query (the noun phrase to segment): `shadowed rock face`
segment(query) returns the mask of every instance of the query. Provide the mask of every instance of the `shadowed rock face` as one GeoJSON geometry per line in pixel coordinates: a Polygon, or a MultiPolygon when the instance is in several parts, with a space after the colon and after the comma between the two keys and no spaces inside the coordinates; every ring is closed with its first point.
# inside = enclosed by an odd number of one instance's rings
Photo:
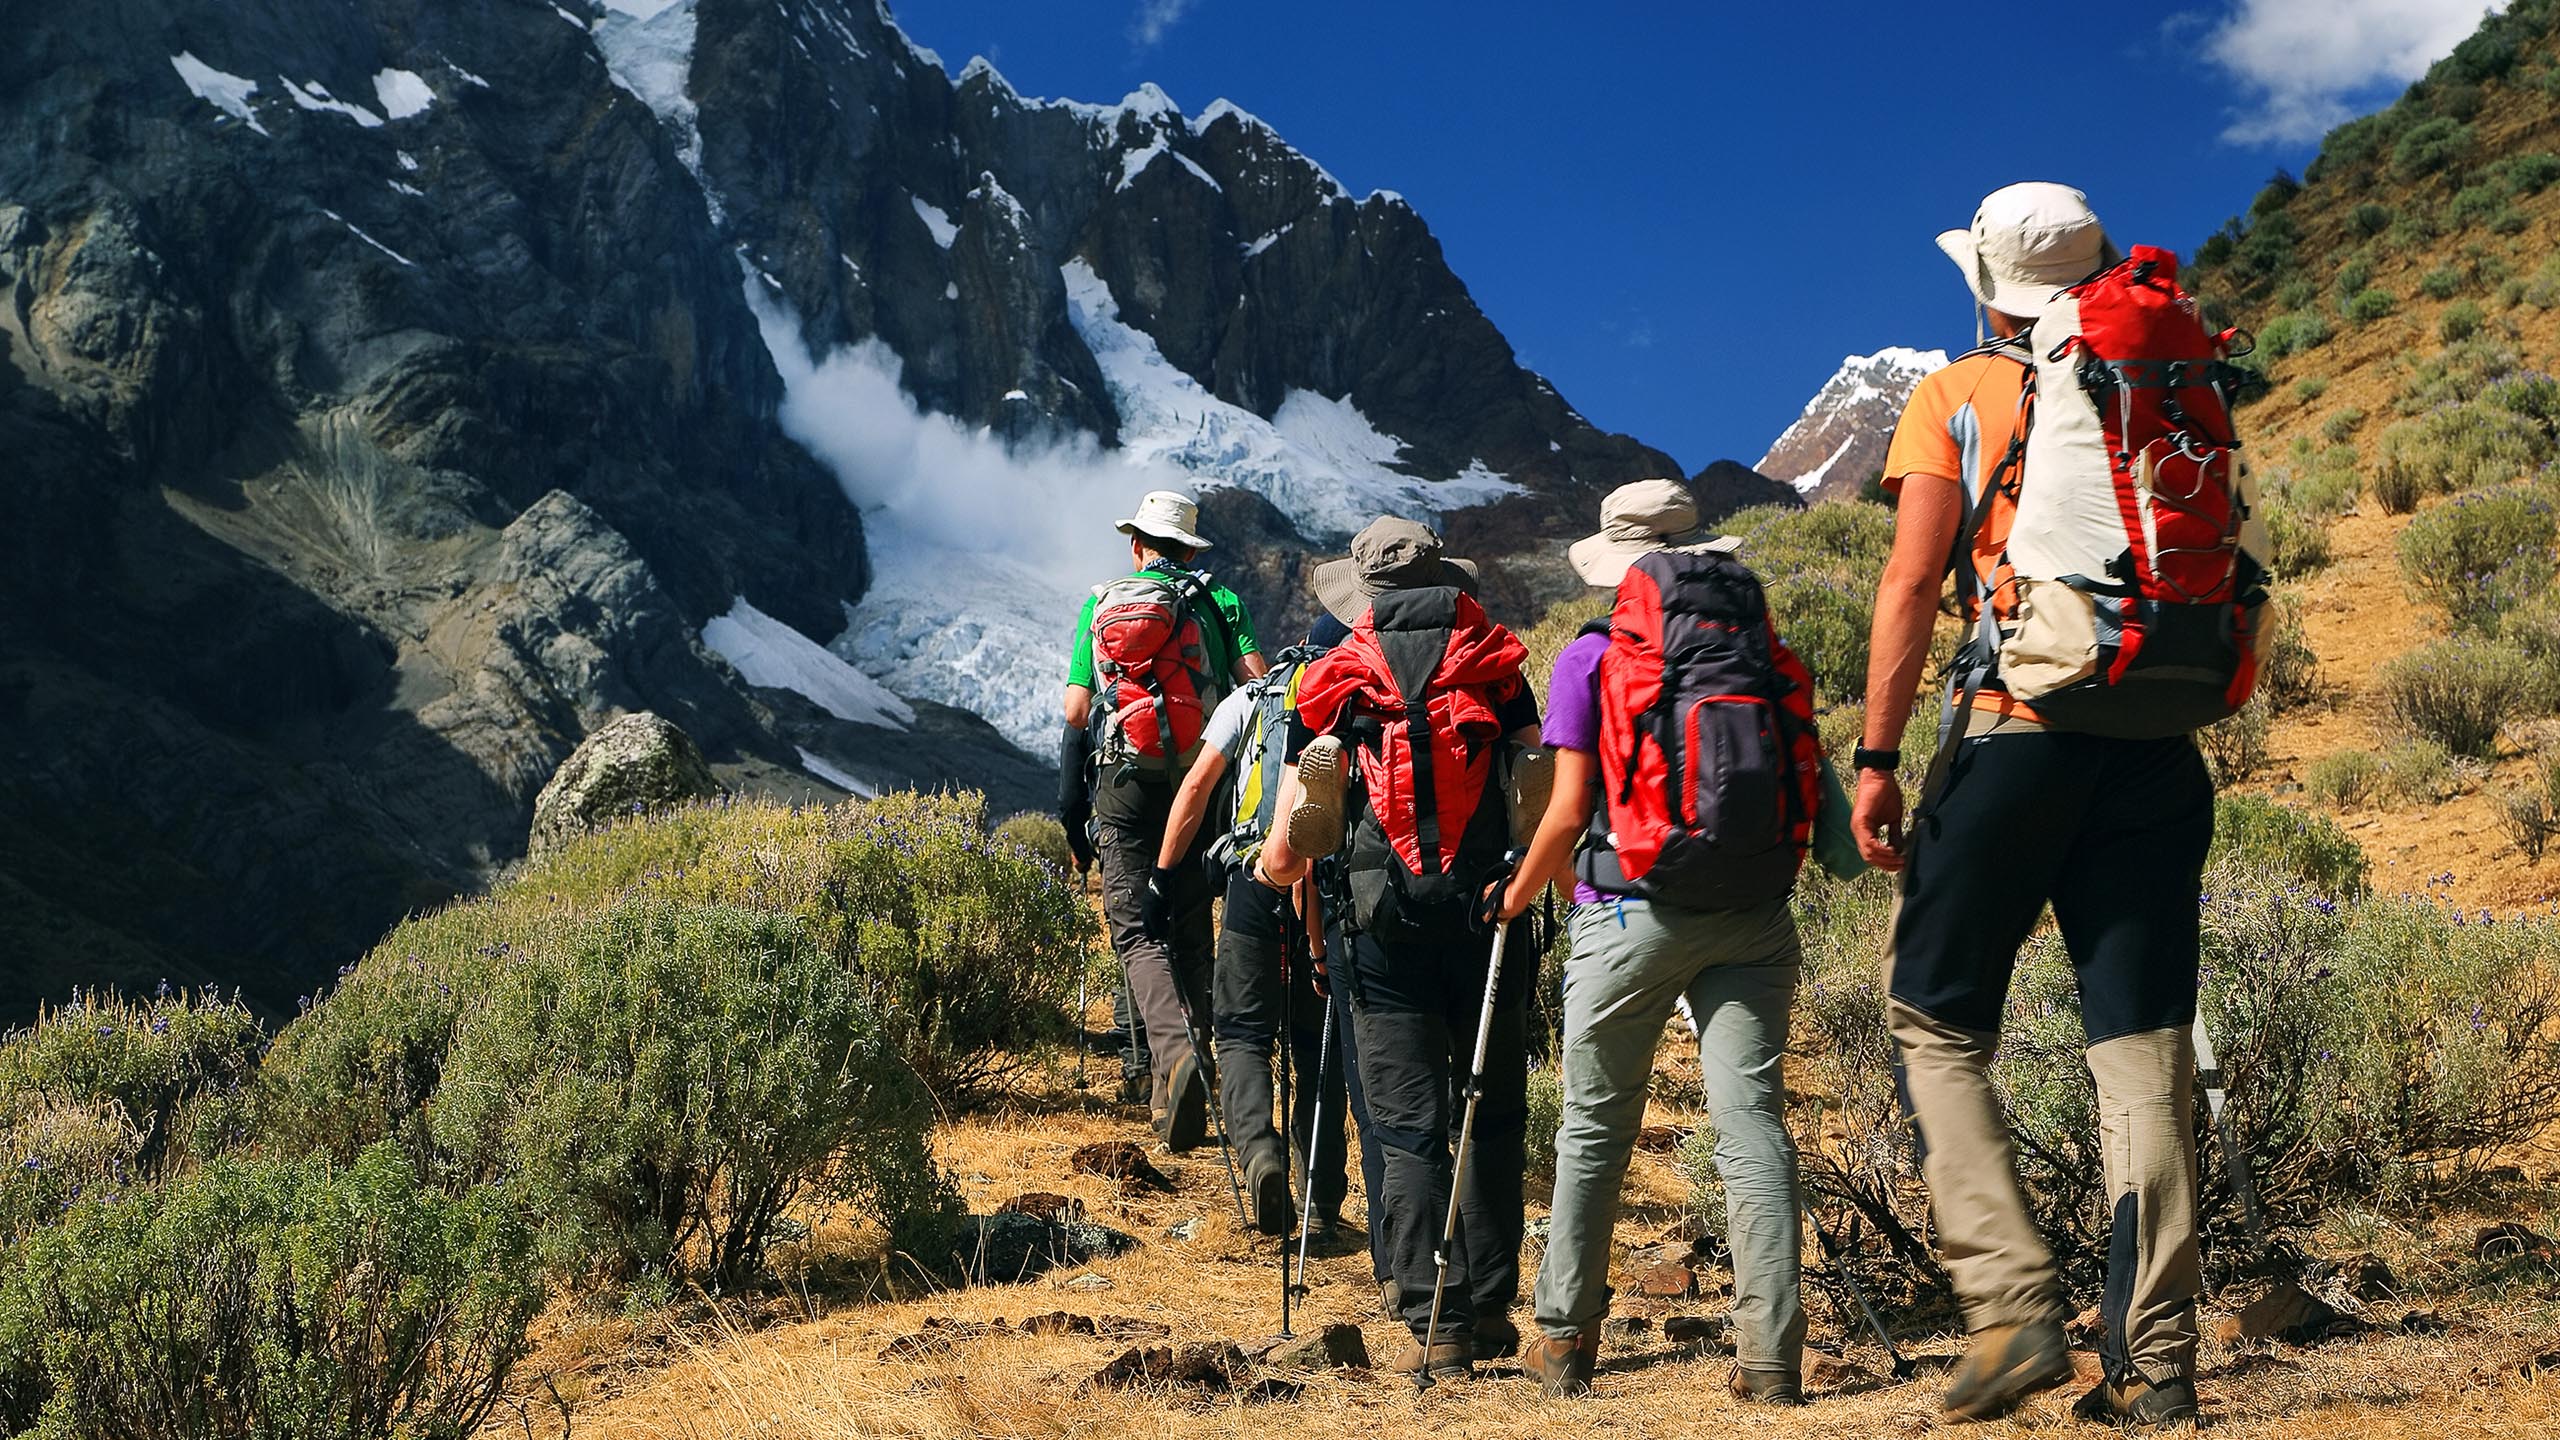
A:
{"type": "MultiPolygon", "coordinates": [[[[656,710],[687,731],[729,787],[828,796],[808,757],[872,786],[967,779],[1006,809],[1041,803],[1041,768],[972,716],[926,704],[906,731],[845,722],[792,692],[750,686],[699,637],[739,600],[823,642],[869,583],[861,520],[830,473],[781,432],[782,387],[743,287],[760,270],[818,351],[875,337],[895,351],[917,402],[1010,438],[1118,437],[1124,421],[1069,313],[1060,267],[1081,259],[1168,359],[1219,398],[1268,418],[1294,390],[1353,400],[1427,481],[1483,464],[1529,492],[1449,527],[1485,558],[1548,546],[1622,480],[1676,472],[1667,456],[1592,427],[1515,358],[1400,198],[1356,200],[1259,122],[1230,107],[1187,118],[1150,90],[1110,108],[1027,101],[983,65],[952,79],[868,2],[691,0],[653,22],[692,30],[655,87],[634,68],[630,15],[593,29],[536,0],[100,0],[24,18],[0,52],[0,820],[0,1014],[83,983],[223,982],[281,1010],[404,913],[468,889],[520,853],[537,790],[588,733],[624,712],[656,710]]],[[[1295,616],[1309,538],[1300,519],[1238,494],[1230,579],[1271,614],[1295,616]]],[[[1543,558],[1494,583],[1525,605],[1557,584],[1543,558]]]]}

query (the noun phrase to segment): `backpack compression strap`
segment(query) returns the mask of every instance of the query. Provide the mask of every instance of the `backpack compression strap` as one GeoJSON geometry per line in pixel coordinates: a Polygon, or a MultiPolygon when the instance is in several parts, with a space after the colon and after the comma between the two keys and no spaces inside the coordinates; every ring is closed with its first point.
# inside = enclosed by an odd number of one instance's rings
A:
{"type": "Polygon", "coordinates": [[[1371,601],[1371,622],[1390,677],[1404,703],[1413,773],[1416,833],[1423,875],[1441,874],[1441,837],[1428,700],[1429,683],[1446,653],[1454,631],[1458,590],[1452,587],[1386,591],[1371,601]]]}

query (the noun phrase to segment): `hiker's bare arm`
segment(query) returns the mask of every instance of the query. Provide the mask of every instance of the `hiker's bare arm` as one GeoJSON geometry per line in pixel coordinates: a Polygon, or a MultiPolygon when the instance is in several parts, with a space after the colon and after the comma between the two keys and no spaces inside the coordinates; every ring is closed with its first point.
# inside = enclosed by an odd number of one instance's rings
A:
{"type": "Polygon", "coordinates": [[[1549,803],[1524,858],[1506,892],[1502,913],[1507,920],[1525,912],[1550,883],[1571,884],[1571,860],[1578,838],[1589,823],[1595,802],[1596,755],[1583,751],[1561,748],[1554,752],[1553,790],[1549,803]]]}
{"type": "MultiPolygon", "coordinates": [[[[1943,476],[1907,476],[1898,502],[1893,548],[1879,584],[1872,631],[1863,745],[1871,749],[1897,749],[1906,728],[1929,650],[1946,563],[1963,512],[1963,489],[1943,476]]],[[[1861,855],[1870,864],[1887,871],[1900,870],[1904,797],[1897,776],[1881,770],[1858,772],[1852,818],[1861,855]]]]}
{"type": "Polygon", "coordinates": [[[1268,660],[1258,650],[1246,652],[1234,664],[1234,679],[1240,684],[1265,674],[1270,669],[1268,660]]]}
{"type": "Polygon", "coordinates": [[[1064,719],[1067,725],[1082,728],[1089,722],[1092,691],[1086,686],[1071,684],[1065,688],[1063,704],[1064,719]]]}
{"type": "Polygon", "coordinates": [[[1223,753],[1204,745],[1178,789],[1172,804],[1156,861],[1157,869],[1172,869],[1188,852],[1193,839],[1208,809],[1212,794],[1229,761],[1223,753]]]}

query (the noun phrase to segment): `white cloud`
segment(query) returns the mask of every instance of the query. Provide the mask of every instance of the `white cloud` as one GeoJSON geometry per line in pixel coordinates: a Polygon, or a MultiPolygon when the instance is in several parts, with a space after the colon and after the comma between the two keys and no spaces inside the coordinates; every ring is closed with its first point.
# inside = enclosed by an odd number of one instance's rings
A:
{"type": "Polygon", "coordinates": [[[1194,0],[1142,0],[1132,22],[1131,37],[1140,50],[1151,48],[1161,42],[1165,35],[1192,7],[1194,0]]]}
{"type": "Polygon", "coordinates": [[[2315,140],[2359,111],[2352,101],[2370,98],[2377,88],[2409,84],[2473,32],[2485,15],[2504,8],[2504,0],[2238,0],[2237,10],[2204,37],[2204,52],[2253,93],[2224,132],[2225,140],[2244,145],[2295,144],[2315,140]]]}

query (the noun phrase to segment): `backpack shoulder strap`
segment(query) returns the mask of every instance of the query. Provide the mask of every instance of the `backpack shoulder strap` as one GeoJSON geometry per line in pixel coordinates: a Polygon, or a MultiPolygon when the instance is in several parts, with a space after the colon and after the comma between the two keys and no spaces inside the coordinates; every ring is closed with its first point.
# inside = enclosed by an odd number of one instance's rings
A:
{"type": "Polygon", "coordinates": [[[1429,682],[1447,652],[1457,621],[1456,588],[1436,588],[1384,592],[1371,603],[1372,626],[1391,680],[1404,703],[1407,748],[1411,756],[1416,836],[1425,876],[1441,873],[1442,841],[1435,772],[1434,737],[1429,715],[1429,682]]]}

